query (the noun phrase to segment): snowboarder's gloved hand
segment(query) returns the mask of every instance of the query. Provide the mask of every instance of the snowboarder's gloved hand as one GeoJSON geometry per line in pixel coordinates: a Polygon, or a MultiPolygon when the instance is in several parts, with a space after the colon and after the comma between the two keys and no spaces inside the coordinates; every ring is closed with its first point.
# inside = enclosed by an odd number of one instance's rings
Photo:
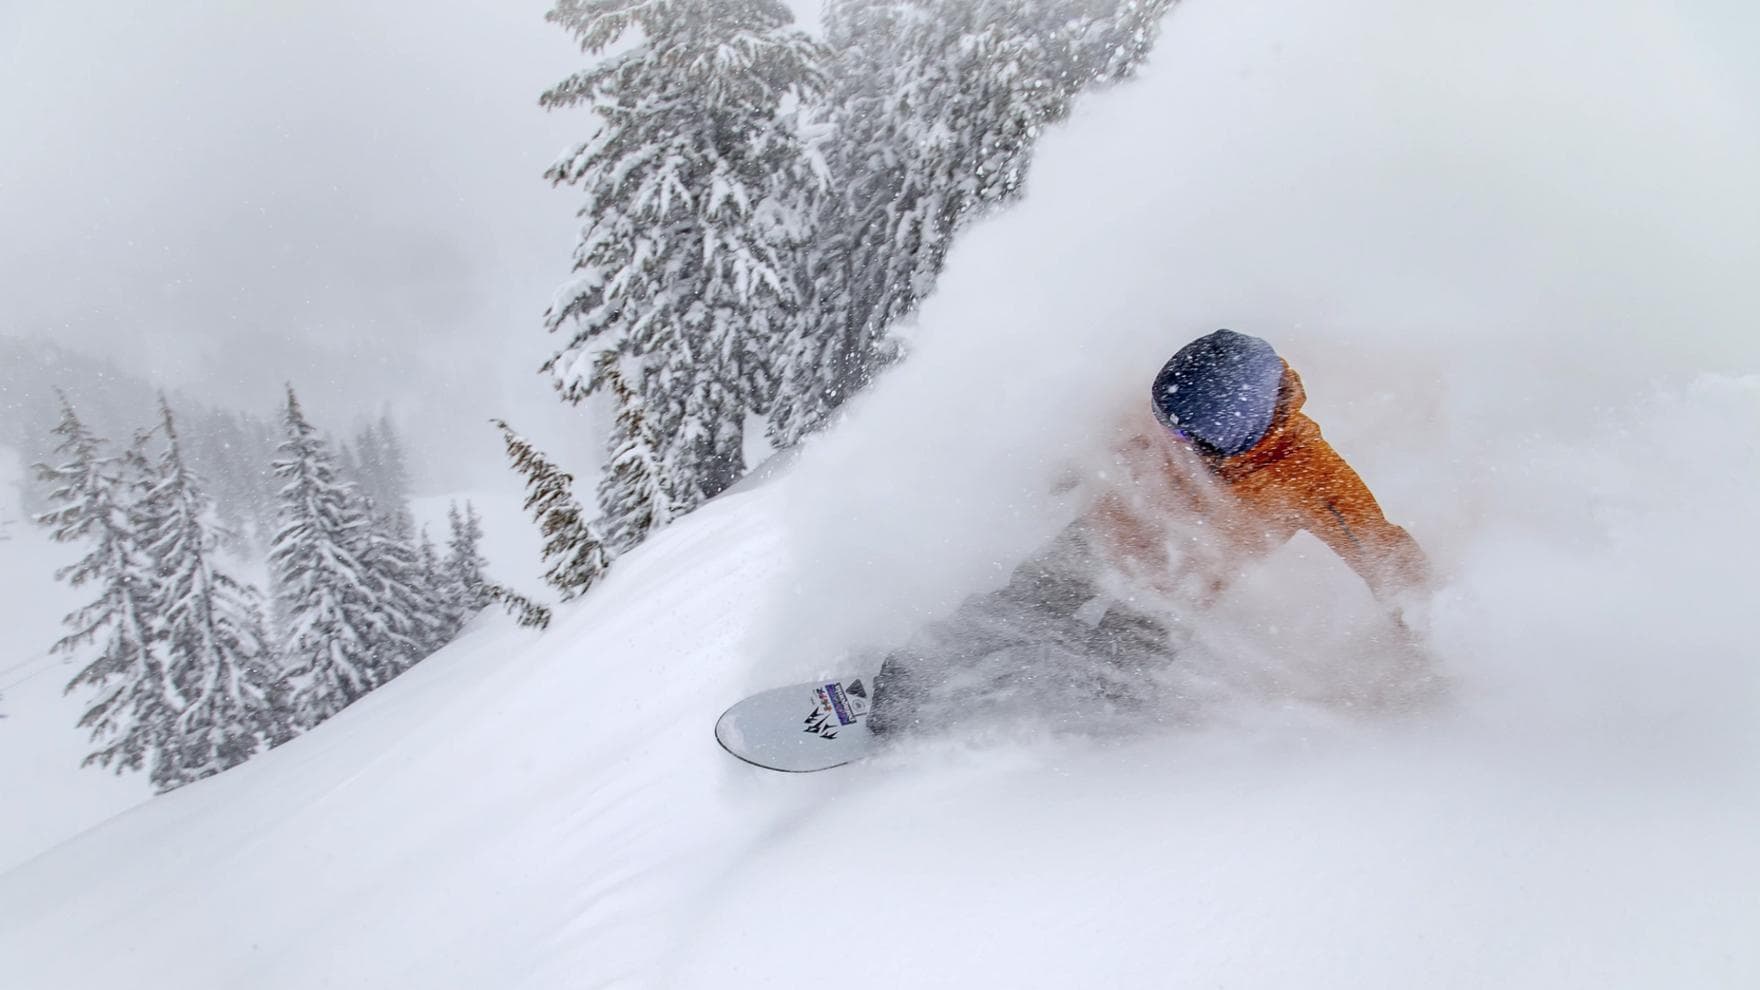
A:
{"type": "Polygon", "coordinates": [[[1432,607],[1430,593],[1410,591],[1396,596],[1390,603],[1392,620],[1399,629],[1415,641],[1427,641],[1431,632],[1431,615],[1432,607]]]}
{"type": "Polygon", "coordinates": [[[1388,656],[1394,665],[1389,672],[1392,676],[1387,683],[1388,693],[1383,700],[1396,706],[1417,708],[1434,702],[1445,696],[1450,685],[1445,666],[1431,649],[1433,592],[1412,590],[1399,594],[1387,602],[1392,633],[1388,656]]]}

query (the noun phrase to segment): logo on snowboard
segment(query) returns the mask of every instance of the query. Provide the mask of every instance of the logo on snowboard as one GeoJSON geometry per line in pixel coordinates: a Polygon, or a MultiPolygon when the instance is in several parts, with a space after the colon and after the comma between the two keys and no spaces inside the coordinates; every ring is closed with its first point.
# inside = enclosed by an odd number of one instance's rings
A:
{"type": "Polygon", "coordinates": [[[844,726],[852,724],[868,711],[867,692],[860,679],[850,683],[847,693],[839,682],[828,683],[814,688],[815,702],[813,710],[803,722],[805,726],[804,731],[827,740],[835,739],[839,730],[844,726]]]}

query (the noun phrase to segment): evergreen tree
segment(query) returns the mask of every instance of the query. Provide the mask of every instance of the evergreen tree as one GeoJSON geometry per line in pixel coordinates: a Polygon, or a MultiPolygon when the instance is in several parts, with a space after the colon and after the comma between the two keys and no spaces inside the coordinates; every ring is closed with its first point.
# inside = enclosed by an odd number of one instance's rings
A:
{"type": "Polygon", "coordinates": [[[586,53],[604,57],[545,93],[539,102],[548,109],[585,104],[600,118],[597,133],[547,171],[552,183],[578,186],[587,197],[572,281],[561,289],[545,320],[550,332],[569,331],[568,341],[542,366],[566,401],[577,401],[608,386],[607,369],[622,368],[660,445],[654,458],[682,512],[724,489],[744,471],[744,427],[749,414],[767,412],[776,390],[775,351],[803,292],[798,280],[808,236],[807,194],[822,181],[816,151],[805,141],[790,106],[819,92],[821,49],[789,25],[793,18],[781,0],[560,0],[547,18],[573,33],[586,53]]]}
{"type": "Polygon", "coordinates": [[[549,606],[539,603],[512,589],[500,584],[491,584],[488,589],[491,601],[502,605],[505,611],[516,619],[517,624],[521,627],[543,629],[548,627],[551,617],[551,610],[549,606]]]}
{"type": "Polygon", "coordinates": [[[57,465],[35,464],[37,477],[50,486],[50,509],[36,517],[58,543],[85,542],[89,548],[80,560],[55,572],[73,588],[96,587],[96,598],[63,618],[69,632],[51,648],[53,653],[76,655],[89,643],[99,643],[97,654],[68,682],[67,692],[91,686],[98,694],[78,723],[98,746],[81,765],[100,764],[122,770],[139,770],[159,749],[168,727],[187,704],[169,677],[158,618],[159,599],[152,558],[142,540],[138,510],[143,494],[146,465],[137,448],[120,457],[103,454],[103,441],[90,433],[63,394],[60,421],[52,432],[59,440],[54,449],[57,465]]]}
{"type": "Polygon", "coordinates": [[[256,513],[253,504],[256,486],[252,476],[259,466],[250,463],[255,452],[247,441],[238,416],[229,414],[214,414],[207,417],[205,425],[199,422],[193,436],[183,442],[183,456],[187,461],[191,471],[206,481],[206,493],[212,500],[219,533],[234,539],[250,540],[256,513]]]}
{"type": "Polygon", "coordinates": [[[379,445],[375,451],[380,482],[379,496],[385,503],[404,507],[408,505],[411,493],[410,471],[404,443],[388,414],[381,414],[375,433],[379,445]]]}
{"type": "Polygon", "coordinates": [[[387,413],[374,422],[370,422],[358,429],[352,447],[345,446],[343,462],[345,475],[383,512],[392,513],[406,508],[409,497],[409,472],[403,444],[387,413]]]}
{"type": "Polygon", "coordinates": [[[371,641],[389,680],[446,643],[444,607],[440,589],[425,580],[413,522],[406,508],[381,513],[370,500],[357,495],[358,514],[367,521],[357,532],[360,540],[357,549],[370,599],[374,604],[371,641]]]}
{"type": "Polygon", "coordinates": [[[357,437],[354,445],[340,440],[336,445],[335,466],[338,479],[355,491],[370,493],[373,489],[373,482],[370,476],[370,467],[367,459],[357,451],[361,439],[357,437]]]}
{"type": "Polygon", "coordinates": [[[274,691],[279,665],[267,642],[258,593],[218,569],[215,557],[220,539],[212,521],[212,503],[186,465],[172,411],[161,396],[160,406],[163,449],[138,517],[158,580],[160,634],[169,694],[181,703],[163,727],[151,773],[152,783],[162,792],[222,771],[291,736],[275,707],[274,691]]]}
{"type": "Polygon", "coordinates": [[[303,728],[321,722],[397,674],[407,652],[394,643],[387,649],[385,625],[379,617],[378,587],[361,555],[370,524],[351,488],[338,479],[335,464],[324,440],[306,419],[291,386],[284,414],[285,435],[274,470],[283,483],[280,493],[279,529],[272,540],[269,559],[279,618],[284,626],[284,650],[294,688],[294,719],[303,728]]]}
{"type": "Polygon", "coordinates": [[[610,558],[603,540],[585,520],[579,503],[572,492],[572,475],[562,471],[523,437],[516,434],[504,421],[496,420],[495,424],[503,433],[507,451],[514,468],[526,478],[527,492],[524,507],[532,513],[545,539],[541,558],[550,565],[544,576],[545,581],[559,590],[564,601],[575,598],[589,590],[604,574],[609,566],[610,558]]]}
{"type": "MultiPolygon", "coordinates": [[[[43,340],[0,336],[0,446],[10,445],[22,452],[25,462],[54,461],[52,431],[61,416],[58,382],[65,383],[67,396],[79,408],[81,421],[97,436],[127,437],[138,423],[156,419],[156,387],[112,361],[74,352],[43,340]]],[[[184,435],[183,456],[193,472],[207,481],[220,518],[233,525],[244,515],[252,525],[274,447],[275,424],[266,418],[207,409],[192,401],[178,401],[177,408],[184,435]]],[[[47,507],[46,486],[33,483],[22,486],[22,508],[32,516],[47,507]]],[[[272,517],[257,535],[265,539],[272,529],[272,517]]],[[[273,487],[265,492],[272,516],[273,487]]]]}
{"type": "Polygon", "coordinates": [[[789,333],[780,391],[771,417],[771,439],[786,447],[814,429],[901,353],[889,330],[933,290],[954,237],[970,222],[1021,194],[1033,143],[1043,126],[1066,117],[1072,100],[1084,87],[1127,77],[1145,56],[1171,0],[831,0],[826,9],[826,31],[837,58],[831,65],[830,122],[837,137],[827,157],[833,180],[813,214],[822,241],[808,261],[809,297],[789,333]]]}
{"type": "Polygon", "coordinates": [[[424,525],[421,530],[419,544],[419,561],[421,580],[424,587],[432,589],[436,605],[434,616],[436,624],[434,649],[436,649],[455,638],[465,620],[466,615],[437,547],[424,525]]]}
{"type": "Polygon", "coordinates": [[[467,500],[462,514],[455,503],[449,507],[448,517],[449,527],[448,551],[443,563],[445,576],[444,581],[457,613],[462,619],[474,614],[490,603],[489,584],[486,574],[487,562],[481,554],[482,529],[481,520],[472,503],[467,500]]]}
{"type": "Polygon", "coordinates": [[[610,389],[614,405],[614,420],[607,444],[607,464],[596,493],[602,514],[599,523],[606,545],[614,554],[626,551],[641,543],[653,531],[667,524],[687,509],[687,503],[677,497],[661,459],[661,442],[655,431],[644,397],[630,382],[615,355],[607,353],[600,355],[600,377],[610,389]]]}

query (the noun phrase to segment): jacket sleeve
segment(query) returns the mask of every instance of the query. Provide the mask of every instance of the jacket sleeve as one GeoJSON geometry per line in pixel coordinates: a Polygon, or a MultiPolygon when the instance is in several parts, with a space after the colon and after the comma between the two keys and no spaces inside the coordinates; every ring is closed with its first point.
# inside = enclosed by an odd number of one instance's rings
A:
{"type": "Polygon", "coordinates": [[[1430,562],[1406,529],[1389,522],[1363,480],[1314,428],[1310,436],[1276,466],[1281,499],[1294,518],[1288,520],[1323,541],[1361,576],[1378,599],[1385,600],[1401,592],[1423,588],[1431,582],[1430,562]]]}

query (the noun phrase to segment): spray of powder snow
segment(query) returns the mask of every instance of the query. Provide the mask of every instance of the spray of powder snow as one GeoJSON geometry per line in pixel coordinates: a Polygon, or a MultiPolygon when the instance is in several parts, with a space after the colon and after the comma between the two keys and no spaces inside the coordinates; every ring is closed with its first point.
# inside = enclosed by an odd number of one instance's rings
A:
{"type": "MultiPolygon", "coordinates": [[[[1312,413],[1397,520],[1424,542],[1450,580],[1435,602],[1434,651],[1465,691],[1526,698],[1536,712],[1559,712],[1567,696],[1590,722],[1645,709],[1664,721],[1706,703],[1754,709],[1753,651],[1743,630],[1740,560],[1760,553],[1760,530],[1745,503],[1759,478],[1760,388],[1740,374],[1760,369],[1755,282],[1760,224],[1752,82],[1729,72],[1747,46],[1722,34],[1715,10],[1688,17],[1661,3],[1493,3],[1452,10],[1387,0],[1318,5],[1286,0],[1191,0],[1175,11],[1141,80],[1085,100],[1072,122],[1044,137],[1025,203],[968,234],[918,321],[913,354],[807,449],[789,480],[793,553],[753,686],[828,671],[852,650],[892,645],[972,592],[993,587],[1078,511],[1082,493],[1052,494],[1067,471],[1099,474],[1119,410],[1144,399],[1152,373],[1181,343],[1221,325],[1267,337],[1305,374],[1312,413]]],[[[1375,613],[1362,586],[1315,541],[1301,537],[1249,576],[1210,621],[1236,631],[1235,652],[1321,683],[1348,665],[1375,613]]]]}

